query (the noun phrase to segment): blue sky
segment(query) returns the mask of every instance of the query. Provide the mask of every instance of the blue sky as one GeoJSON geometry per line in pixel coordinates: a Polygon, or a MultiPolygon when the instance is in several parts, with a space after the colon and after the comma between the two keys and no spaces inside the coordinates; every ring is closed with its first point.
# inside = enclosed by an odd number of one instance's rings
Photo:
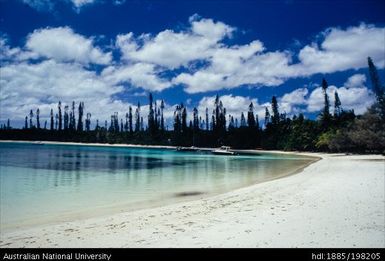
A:
{"type": "MultiPolygon", "coordinates": [[[[329,81],[331,98],[338,90],[343,108],[362,113],[374,100],[367,72],[366,56],[371,56],[379,69],[384,83],[385,49],[385,1],[230,1],[208,0],[183,1],[65,0],[58,1],[40,0],[0,0],[1,89],[0,122],[13,118],[13,125],[20,126],[30,109],[40,108],[42,120],[47,118],[51,107],[56,110],[58,99],[68,105],[72,100],[85,102],[86,110],[92,113],[92,121],[109,119],[109,115],[116,111],[121,115],[128,111],[128,107],[140,101],[142,105],[147,105],[147,93],[152,91],[156,99],[164,99],[166,103],[166,115],[170,120],[175,104],[182,102],[190,109],[197,106],[202,115],[205,108],[212,106],[214,95],[219,94],[229,114],[239,118],[242,111],[247,111],[248,103],[252,102],[261,118],[273,95],[277,95],[281,111],[291,115],[302,112],[309,118],[315,118],[322,105],[322,95],[319,86],[323,76],[329,81]]],[[[142,114],[146,116],[146,106],[142,106],[142,114]]]]}

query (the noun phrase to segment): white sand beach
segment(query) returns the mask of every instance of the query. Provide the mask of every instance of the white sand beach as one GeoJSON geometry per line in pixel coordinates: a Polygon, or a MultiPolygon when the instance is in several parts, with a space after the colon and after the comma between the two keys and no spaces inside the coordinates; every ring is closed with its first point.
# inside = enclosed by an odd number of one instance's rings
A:
{"type": "Polygon", "coordinates": [[[165,206],[58,224],[42,226],[1,233],[0,247],[182,247],[355,247],[385,247],[385,157],[378,155],[340,155],[303,153],[307,155],[318,156],[322,159],[312,164],[297,174],[251,186],[208,198],[165,206]]]}

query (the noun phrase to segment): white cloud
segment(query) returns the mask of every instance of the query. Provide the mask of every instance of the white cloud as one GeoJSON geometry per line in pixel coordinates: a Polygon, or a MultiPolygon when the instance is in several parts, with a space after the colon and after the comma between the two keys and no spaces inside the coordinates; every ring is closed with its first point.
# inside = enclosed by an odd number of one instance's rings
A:
{"type": "Polygon", "coordinates": [[[279,103],[280,111],[289,114],[296,114],[302,110],[298,107],[307,103],[306,98],[306,97],[308,93],[309,92],[307,88],[299,88],[289,93],[285,94],[280,98],[279,99],[279,103]]]}
{"type": "Polygon", "coordinates": [[[122,102],[111,99],[113,96],[123,91],[123,87],[116,85],[111,85],[106,82],[94,72],[83,69],[79,64],[58,63],[53,60],[48,60],[41,63],[35,64],[29,64],[25,62],[10,65],[2,66],[0,83],[2,87],[1,96],[1,107],[0,118],[5,119],[10,118],[18,120],[23,119],[30,109],[35,109],[40,106],[42,113],[48,115],[49,111],[42,109],[57,103],[60,99],[63,102],[84,101],[89,110],[95,115],[99,115],[99,117],[104,117],[122,102]],[[107,112],[99,108],[108,108],[107,112]],[[111,106],[102,107],[106,104],[110,104],[111,106]]]}
{"type": "Polygon", "coordinates": [[[172,30],[165,30],[159,33],[154,37],[148,34],[143,34],[136,39],[132,33],[122,35],[118,35],[116,42],[122,53],[124,59],[140,62],[151,63],[173,69],[183,66],[187,66],[191,62],[195,60],[205,59],[209,58],[213,50],[223,38],[232,34],[233,28],[221,22],[215,22],[211,19],[204,19],[196,20],[195,18],[190,20],[191,29],[180,32],[175,32],[172,30]]]}
{"type": "Polygon", "coordinates": [[[74,33],[72,29],[68,27],[58,27],[56,28],[48,28],[36,30],[27,37],[26,47],[30,50],[44,57],[55,59],[57,61],[73,61],[85,64],[91,63],[100,64],[107,64],[111,62],[111,53],[105,53],[99,48],[94,46],[92,39],[88,39],[81,35],[74,33]]]}
{"type": "Polygon", "coordinates": [[[116,84],[121,83],[128,82],[136,87],[140,87],[146,90],[153,91],[160,91],[170,87],[171,83],[157,76],[157,72],[153,64],[140,63],[136,63],[136,64],[118,67],[107,67],[102,73],[103,78],[112,84],[116,84]]]}
{"type": "Polygon", "coordinates": [[[352,69],[359,69],[367,66],[367,57],[370,56],[379,67],[385,67],[385,28],[380,28],[373,25],[362,24],[356,27],[350,27],[345,30],[338,28],[329,28],[323,33],[324,39],[320,45],[313,43],[302,48],[299,54],[300,64],[296,65],[300,75],[310,75],[316,73],[330,73],[352,69]]]}
{"type": "Polygon", "coordinates": [[[330,28],[321,35],[323,39],[320,45],[313,43],[302,48],[298,55],[299,63],[293,64],[292,59],[293,54],[287,51],[264,52],[263,44],[256,40],[248,45],[238,46],[216,46],[208,60],[210,65],[192,73],[184,71],[173,79],[174,84],[182,84],[186,86],[186,92],[193,93],[235,88],[242,85],[269,86],[277,86],[283,83],[288,79],[307,76],[319,73],[330,73],[352,69],[359,69],[367,66],[367,57],[371,56],[377,65],[381,68],[385,66],[385,28],[381,28],[370,25],[362,24],[356,27],[350,27],[345,30],[337,28],[330,28]],[[247,49],[252,50],[246,57],[242,56],[247,49]],[[250,48],[254,44],[255,49],[250,48]]]}
{"type": "Polygon", "coordinates": [[[79,8],[85,5],[90,4],[96,2],[96,0],[71,0],[71,1],[76,8],[79,8]]]}
{"type": "Polygon", "coordinates": [[[365,87],[366,77],[364,74],[355,74],[348,78],[348,79],[344,84],[344,86],[348,88],[365,87]]]}
{"type": "MultiPolygon", "coordinates": [[[[265,107],[270,105],[270,103],[259,104],[258,99],[253,99],[249,97],[228,95],[224,95],[219,97],[223,104],[226,109],[226,120],[228,120],[229,115],[233,116],[234,118],[240,120],[241,115],[243,111],[245,117],[247,118],[247,114],[250,103],[253,103],[254,109],[254,113],[258,115],[260,122],[264,117],[265,111],[265,107]]],[[[197,108],[200,116],[205,119],[206,108],[208,108],[209,118],[211,122],[212,113],[214,109],[214,104],[216,96],[211,96],[207,97],[203,97],[200,101],[197,108]]]]}
{"type": "MultiPolygon", "coordinates": [[[[346,81],[343,86],[339,87],[332,85],[328,86],[327,92],[330,102],[330,112],[333,112],[335,98],[335,91],[337,91],[341,102],[341,107],[345,110],[354,110],[356,114],[362,114],[375,102],[375,98],[372,91],[368,89],[365,85],[365,76],[361,74],[355,74],[346,81]]],[[[316,112],[322,110],[324,103],[324,95],[321,87],[318,87],[312,91],[307,100],[307,112],[316,112]]]]}

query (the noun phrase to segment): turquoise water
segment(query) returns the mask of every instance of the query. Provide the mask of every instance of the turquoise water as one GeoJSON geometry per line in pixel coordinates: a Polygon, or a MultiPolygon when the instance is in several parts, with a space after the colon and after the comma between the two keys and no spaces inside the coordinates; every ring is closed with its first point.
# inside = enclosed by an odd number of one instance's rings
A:
{"type": "Polygon", "coordinates": [[[295,156],[264,154],[253,156],[221,156],[196,152],[178,152],[173,150],[105,147],[89,146],[45,145],[22,143],[0,143],[0,184],[1,229],[8,229],[60,221],[68,221],[83,217],[88,217],[135,209],[162,205],[183,200],[198,198],[223,192],[285,175],[309,163],[311,159],[295,156]],[[196,196],[188,196],[192,191],[196,196]]]}

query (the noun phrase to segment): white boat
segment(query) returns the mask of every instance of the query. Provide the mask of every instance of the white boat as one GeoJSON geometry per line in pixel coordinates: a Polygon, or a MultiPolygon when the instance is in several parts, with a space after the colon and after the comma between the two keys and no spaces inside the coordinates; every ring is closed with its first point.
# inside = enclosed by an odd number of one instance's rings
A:
{"type": "Polygon", "coordinates": [[[216,149],[212,151],[213,154],[220,155],[237,155],[237,153],[233,151],[231,151],[231,148],[227,146],[222,146],[218,149],[216,149]]]}
{"type": "Polygon", "coordinates": [[[197,151],[200,150],[196,147],[192,146],[190,147],[177,147],[176,150],[178,151],[189,152],[193,151],[197,151]]]}

